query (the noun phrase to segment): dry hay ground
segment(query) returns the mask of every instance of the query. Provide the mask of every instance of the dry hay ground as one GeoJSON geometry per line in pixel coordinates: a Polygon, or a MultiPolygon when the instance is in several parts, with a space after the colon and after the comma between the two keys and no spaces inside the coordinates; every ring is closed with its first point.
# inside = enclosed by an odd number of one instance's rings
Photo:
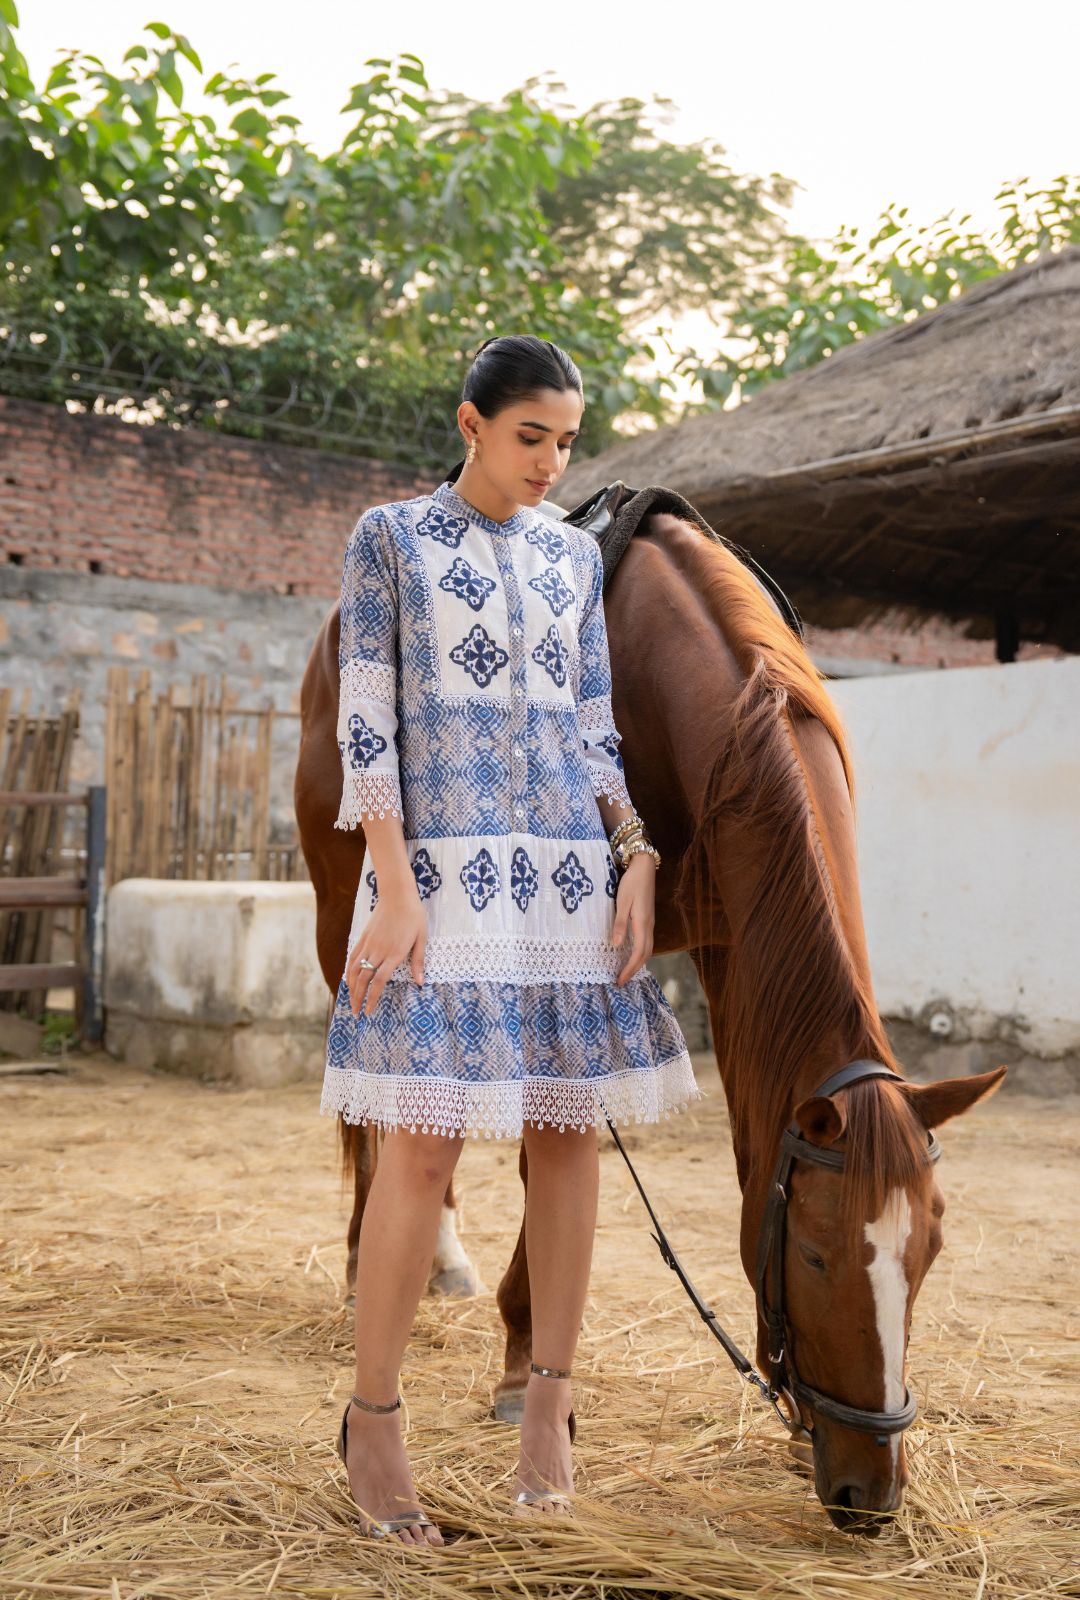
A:
{"type": "MultiPolygon", "coordinates": [[[[945,1132],[946,1250],[916,1308],[911,1369],[922,1413],[909,1435],[912,1484],[900,1522],[874,1544],[837,1534],[786,1456],[780,1433],[712,1344],[655,1251],[627,1175],[605,1139],[601,1224],[577,1372],[579,1522],[542,1530],[509,1519],[504,1505],[516,1434],[488,1417],[502,1346],[493,1298],[423,1302],[402,1380],[421,1491],[456,1541],[441,1552],[393,1550],[360,1541],[333,1439],[351,1383],[351,1310],[342,1298],[346,1204],[337,1182],[334,1123],[317,1115],[317,1085],[244,1092],[133,1072],[95,1056],[65,1078],[0,1078],[4,1170],[0,1590],[5,1596],[191,1597],[244,1595],[533,1596],[1025,1596],[1080,1593],[1078,1430],[1076,1104],[1002,1096],[945,1132]]],[[[629,1138],[689,1269],[739,1338],[750,1340],[750,1295],[736,1260],[736,1187],[716,1069],[699,1062],[709,1098],[690,1114],[629,1138]]],[[[516,1146],[470,1140],[459,1168],[465,1233],[488,1286],[495,1286],[518,1226],[516,1146]]]]}

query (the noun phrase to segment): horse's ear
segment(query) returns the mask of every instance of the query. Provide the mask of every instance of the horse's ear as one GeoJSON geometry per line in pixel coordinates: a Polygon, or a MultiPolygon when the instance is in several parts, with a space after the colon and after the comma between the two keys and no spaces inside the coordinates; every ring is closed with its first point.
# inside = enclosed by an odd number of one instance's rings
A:
{"type": "Polygon", "coordinates": [[[802,1102],[795,1110],[794,1119],[804,1136],[811,1142],[820,1146],[827,1146],[836,1142],[843,1134],[846,1124],[846,1115],[842,1107],[828,1096],[813,1096],[802,1102]]]}
{"type": "Polygon", "coordinates": [[[908,1084],[904,1091],[926,1129],[934,1129],[950,1119],[967,1111],[980,1101],[997,1091],[1007,1071],[1007,1067],[1003,1065],[983,1074],[943,1080],[925,1085],[908,1084]]]}

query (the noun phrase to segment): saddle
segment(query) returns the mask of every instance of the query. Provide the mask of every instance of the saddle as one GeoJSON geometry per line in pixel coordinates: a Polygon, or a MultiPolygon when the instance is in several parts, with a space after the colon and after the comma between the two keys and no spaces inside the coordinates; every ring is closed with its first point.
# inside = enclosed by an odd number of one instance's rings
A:
{"type": "Polygon", "coordinates": [[[745,549],[716,531],[686,499],[675,491],[657,486],[637,490],[618,480],[567,512],[549,502],[539,508],[555,520],[564,520],[590,533],[600,545],[606,588],[629,542],[645,517],[654,512],[668,512],[694,525],[706,536],[722,544],[748,569],[759,585],[776,604],[786,623],[801,641],[804,637],[804,626],[798,611],[778,584],[745,549]]]}

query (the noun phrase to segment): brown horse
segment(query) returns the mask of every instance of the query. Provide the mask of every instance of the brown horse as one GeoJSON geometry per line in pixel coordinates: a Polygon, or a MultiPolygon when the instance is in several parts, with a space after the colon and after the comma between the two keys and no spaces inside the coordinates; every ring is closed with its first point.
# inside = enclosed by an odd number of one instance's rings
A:
{"type": "MultiPolygon", "coordinates": [[[[1006,1070],[924,1086],[873,1079],[821,1099],[813,1090],[846,1062],[866,1057],[898,1070],[874,1001],[858,886],[851,763],[839,717],[809,656],[756,579],[729,549],[674,515],[658,512],[641,521],[605,593],[616,725],[620,727],[628,787],[664,858],[657,888],[654,954],[689,949],[706,994],[743,1197],[740,1247],[750,1281],[781,1132],[793,1119],[813,1143],[845,1152],[843,1175],[803,1161],[792,1172],[784,1254],[786,1344],[803,1383],[858,1408],[895,1411],[904,1399],[907,1344],[913,1300],[941,1244],[942,1198],[926,1159],[927,1132],[994,1091],[1006,1070]]],[[[336,743],[338,618],[336,608],[325,621],[304,677],[296,803],[302,843],[317,893],[319,958],[332,991],[342,976],[363,840],[332,828],[342,784],[336,743]]],[[[900,1504],[906,1476],[902,1435],[883,1441],[827,1418],[803,1414],[812,1431],[815,1488],[837,1526],[871,1531],[900,1504]]],[[[497,1415],[519,1418],[532,1346],[524,1227],[497,1296],[507,1333],[505,1372],[494,1394],[497,1415]]],[[[350,1271],[376,1148],[371,1133],[341,1125],[346,1169],[356,1174],[356,1208],[349,1231],[350,1271]]],[[[759,1363],[768,1372],[766,1329],[758,1325],[759,1363]]]]}

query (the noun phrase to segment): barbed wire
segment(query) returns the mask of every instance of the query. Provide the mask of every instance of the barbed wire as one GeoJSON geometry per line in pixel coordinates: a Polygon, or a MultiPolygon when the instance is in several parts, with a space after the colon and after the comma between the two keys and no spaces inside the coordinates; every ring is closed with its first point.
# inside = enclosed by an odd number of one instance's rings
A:
{"type": "Polygon", "coordinates": [[[180,366],[175,348],[141,349],[127,336],[111,341],[81,325],[75,339],[61,320],[21,324],[0,318],[0,393],[11,397],[76,403],[86,411],[119,416],[124,420],[178,428],[197,427],[230,435],[311,446],[340,453],[363,454],[425,468],[446,469],[460,451],[460,440],[443,396],[383,398],[351,383],[330,386],[321,374],[283,374],[281,354],[272,375],[260,370],[259,352],[195,354],[190,366],[180,366]]]}

